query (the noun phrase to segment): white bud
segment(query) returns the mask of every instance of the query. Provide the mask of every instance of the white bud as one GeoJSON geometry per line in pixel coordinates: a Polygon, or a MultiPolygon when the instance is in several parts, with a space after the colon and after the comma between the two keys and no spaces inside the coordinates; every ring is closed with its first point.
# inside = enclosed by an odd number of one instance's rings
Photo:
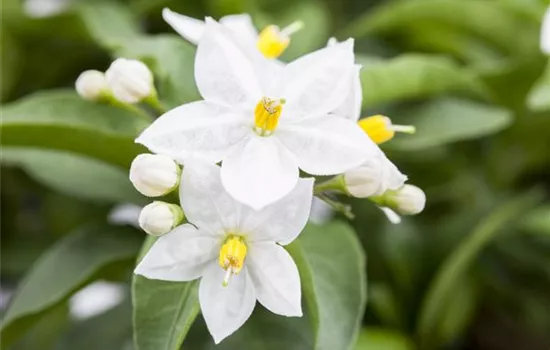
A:
{"type": "Polygon", "coordinates": [[[396,191],[389,191],[383,195],[388,206],[395,210],[400,214],[405,215],[414,215],[420,213],[424,209],[426,201],[425,193],[419,188],[413,185],[406,184],[396,191]]]}
{"type": "Polygon", "coordinates": [[[158,236],[168,233],[182,222],[184,215],[182,209],[177,205],[158,201],[154,201],[142,209],[139,218],[139,225],[145,232],[151,235],[158,236]]]}
{"type": "Polygon", "coordinates": [[[164,195],[175,189],[178,185],[181,171],[178,165],[169,157],[164,155],[146,154],[139,154],[133,161],[131,165],[129,179],[137,190],[144,195],[150,197],[155,197],[164,195]]]}
{"type": "Polygon", "coordinates": [[[131,104],[136,103],[153,94],[153,74],[142,61],[120,58],[114,61],[106,71],[106,76],[108,84],[111,88],[115,97],[122,102],[131,104]]]}
{"type": "Polygon", "coordinates": [[[379,156],[371,158],[366,162],[360,166],[344,173],[344,182],[348,193],[355,197],[364,198],[381,195],[388,190],[392,190],[400,188],[407,179],[387,157],[380,151],[379,156]]]}
{"type": "Polygon", "coordinates": [[[383,193],[382,184],[382,171],[380,162],[372,160],[356,168],[344,173],[344,181],[348,193],[357,198],[365,198],[383,193]]]}
{"type": "Polygon", "coordinates": [[[110,90],[104,73],[96,70],[88,70],[81,73],[77,79],[75,83],[75,87],[78,94],[83,98],[87,100],[96,101],[109,94],[110,90]]]}

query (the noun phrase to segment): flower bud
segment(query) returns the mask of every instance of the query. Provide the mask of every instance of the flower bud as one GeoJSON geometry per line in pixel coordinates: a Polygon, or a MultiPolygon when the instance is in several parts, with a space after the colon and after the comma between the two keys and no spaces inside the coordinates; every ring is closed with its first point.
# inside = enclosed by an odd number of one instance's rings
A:
{"type": "Polygon", "coordinates": [[[370,158],[367,162],[356,168],[348,171],[344,174],[344,182],[348,193],[353,196],[359,198],[364,198],[381,195],[388,190],[395,190],[402,187],[408,177],[403,175],[395,165],[380,151],[378,156],[370,158]]]}
{"type": "Polygon", "coordinates": [[[75,87],[78,94],[84,99],[92,101],[97,101],[110,94],[110,89],[107,83],[106,77],[102,72],[95,70],[86,70],[80,74],[75,83],[75,87]]]}
{"type": "Polygon", "coordinates": [[[122,102],[131,104],[136,103],[154,94],[153,77],[152,73],[146,65],[142,61],[120,58],[114,61],[106,71],[106,76],[108,84],[111,88],[116,99],[122,102]]]}
{"type": "Polygon", "coordinates": [[[154,236],[159,236],[168,233],[182,222],[184,217],[184,214],[181,208],[177,205],[158,201],[154,201],[142,209],[139,218],[139,226],[147,233],[154,236]]]}
{"type": "Polygon", "coordinates": [[[347,191],[350,195],[359,198],[365,198],[376,195],[379,195],[383,193],[382,186],[382,174],[380,162],[373,160],[366,163],[356,168],[344,173],[344,180],[347,191]]]}
{"type": "Polygon", "coordinates": [[[178,165],[169,157],[164,155],[146,154],[139,154],[133,161],[130,170],[129,179],[137,190],[144,195],[150,197],[155,197],[164,195],[175,189],[178,185],[181,171],[178,165]]]}
{"type": "Polygon", "coordinates": [[[426,197],[424,192],[419,188],[413,185],[406,184],[399,189],[394,191],[392,190],[388,191],[383,195],[386,206],[391,208],[403,215],[414,215],[419,213],[425,208],[426,197]]]}

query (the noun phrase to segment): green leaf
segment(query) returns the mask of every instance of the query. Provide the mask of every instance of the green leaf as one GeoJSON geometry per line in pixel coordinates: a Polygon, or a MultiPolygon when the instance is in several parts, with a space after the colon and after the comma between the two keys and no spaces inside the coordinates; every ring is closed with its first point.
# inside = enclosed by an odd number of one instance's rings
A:
{"type": "Polygon", "coordinates": [[[413,341],[406,336],[396,331],[388,329],[370,327],[362,330],[356,345],[355,350],[414,350],[415,348],[413,341]]]}
{"type": "Polygon", "coordinates": [[[81,2],[76,5],[75,11],[86,28],[89,35],[93,38],[95,42],[107,47],[111,47],[124,41],[139,35],[139,28],[137,22],[128,6],[110,1],[96,1],[92,2],[81,2]]]}
{"type": "Polygon", "coordinates": [[[481,0],[465,0],[461,1],[447,0],[417,0],[415,1],[403,1],[387,3],[375,10],[368,12],[351,24],[345,34],[358,38],[363,36],[383,33],[398,32],[408,35],[413,31],[436,25],[442,27],[458,28],[463,32],[484,40],[496,48],[509,53],[529,51],[534,51],[538,45],[537,41],[538,23],[525,21],[520,18],[507,7],[499,5],[496,1],[489,2],[481,0]]]}
{"type": "Polygon", "coordinates": [[[445,317],[444,311],[448,309],[448,305],[454,302],[458,284],[464,277],[471,265],[484,248],[494,239],[501,230],[515,220],[523,212],[531,208],[541,200],[541,193],[532,191],[500,205],[474,229],[440,266],[425,295],[418,319],[418,334],[425,349],[438,348],[441,340],[441,335],[438,331],[441,323],[445,317]]]}
{"type": "Polygon", "coordinates": [[[16,83],[21,71],[21,66],[20,61],[22,57],[22,51],[19,44],[16,39],[12,37],[6,29],[2,28],[0,35],[0,56],[1,54],[0,63],[0,68],[2,73],[0,79],[0,101],[2,101],[9,97],[11,90],[16,83]]]}
{"type": "Polygon", "coordinates": [[[165,34],[154,36],[144,36],[124,41],[114,48],[114,55],[121,57],[140,59],[149,65],[155,74],[156,84],[159,90],[159,95],[166,104],[170,107],[178,106],[184,103],[201,99],[195,84],[194,77],[195,47],[178,36],[165,34]]]}
{"type": "Polygon", "coordinates": [[[74,92],[65,90],[58,90],[33,94],[22,99],[4,106],[1,108],[2,117],[0,124],[1,141],[3,146],[37,147],[70,151],[102,160],[108,163],[128,168],[132,160],[138,153],[143,152],[144,148],[134,143],[134,138],[150,123],[141,115],[119,108],[86,101],[82,99],[74,92]]]}
{"type": "Polygon", "coordinates": [[[477,138],[496,133],[509,126],[512,121],[512,116],[509,111],[488,105],[465,100],[445,98],[428,102],[415,107],[410,107],[401,111],[395,119],[396,124],[414,125],[416,129],[415,135],[398,135],[387,145],[388,149],[407,151],[413,151],[442,145],[458,141],[477,138]]]}
{"type": "Polygon", "coordinates": [[[535,111],[550,110],[550,64],[547,64],[546,69],[543,76],[538,80],[530,92],[528,96],[528,106],[530,109],[535,111]]]}
{"type": "MultiPolygon", "coordinates": [[[[198,291],[198,280],[190,282],[172,282],[157,280],[150,280],[138,275],[133,275],[132,284],[134,343],[136,350],[179,350],[192,324],[199,312],[198,291]]],[[[155,241],[155,237],[148,237],[143,246],[140,258],[144,256],[155,241]]]]}
{"type": "Polygon", "coordinates": [[[82,286],[89,282],[103,270],[115,263],[133,259],[137,253],[139,246],[139,237],[133,229],[116,227],[100,224],[94,224],[82,228],[66,236],[45,253],[33,266],[19,286],[3,319],[0,332],[2,348],[6,347],[20,336],[26,329],[37,321],[43,313],[63,301],[82,286]]]}
{"type": "Polygon", "coordinates": [[[54,350],[99,350],[112,350],[131,349],[132,339],[132,328],[131,321],[132,307],[129,296],[123,302],[111,309],[103,313],[73,324],[65,333],[54,350]]]}
{"type": "Polygon", "coordinates": [[[309,224],[296,241],[287,247],[299,268],[304,299],[307,305],[315,339],[314,346],[315,350],[336,349],[351,349],[358,334],[366,302],[366,276],[365,257],[360,244],[353,231],[348,225],[338,222],[334,222],[326,225],[309,224]]]}
{"type": "Polygon", "coordinates": [[[294,317],[285,317],[272,313],[257,303],[252,315],[242,327],[232,335],[216,345],[213,341],[202,318],[197,319],[191,330],[189,335],[184,344],[182,349],[205,350],[228,350],[243,349],[266,350],[300,350],[313,349],[311,333],[307,318],[307,312],[302,318],[294,317]]]}
{"type": "Polygon", "coordinates": [[[84,199],[102,202],[130,202],[139,203],[145,200],[133,187],[128,178],[128,172],[118,167],[99,160],[72,153],[41,149],[10,147],[3,147],[1,163],[21,167],[33,178],[37,181],[55,190],[68,195],[84,199]]]}
{"type": "Polygon", "coordinates": [[[384,103],[395,102],[410,99],[417,99],[445,93],[460,92],[481,97],[487,96],[484,85],[475,75],[471,74],[451,59],[444,57],[429,55],[407,54],[390,60],[370,61],[364,65],[360,74],[363,90],[363,107],[369,107],[384,103]]]}
{"type": "Polygon", "coordinates": [[[548,235],[550,236],[550,204],[546,204],[539,207],[528,213],[522,221],[522,225],[524,229],[530,232],[548,235]]]}

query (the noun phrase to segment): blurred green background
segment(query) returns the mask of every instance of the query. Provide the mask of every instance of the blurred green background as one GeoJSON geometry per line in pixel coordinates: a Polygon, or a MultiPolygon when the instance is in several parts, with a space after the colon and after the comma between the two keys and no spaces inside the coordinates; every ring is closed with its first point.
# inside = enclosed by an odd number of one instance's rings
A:
{"type": "MultiPolygon", "coordinates": [[[[294,36],[282,59],[289,60],[325,45],[329,37],[355,37],[357,59],[362,65],[363,115],[386,114],[396,123],[416,125],[416,135],[398,135],[382,149],[427,195],[427,209],[416,217],[406,217],[401,225],[391,225],[368,200],[351,200],[356,219],[351,223],[367,254],[368,302],[356,350],[426,349],[545,350],[550,349],[550,69],[539,47],[540,24],[548,3],[542,0],[135,0],[122,1],[48,0],[1,0],[1,137],[2,141],[1,212],[1,269],[2,347],[14,349],[132,349],[131,305],[128,297],[131,273],[144,233],[130,227],[113,226],[105,222],[111,208],[118,203],[146,204],[127,180],[127,169],[134,155],[144,150],[131,142],[144,123],[130,118],[127,111],[78,102],[71,90],[79,73],[87,69],[105,70],[116,56],[140,58],[153,69],[159,94],[170,107],[199,98],[193,82],[194,48],[171,31],[160,16],[163,6],[195,18],[250,12],[258,29],[272,22],[283,26],[295,20],[304,20],[305,28],[294,36]],[[90,316],[75,313],[73,294],[95,280],[110,281],[111,293],[90,303],[98,306],[116,298],[115,308],[90,316]],[[7,304],[19,285],[18,299],[6,323],[7,304]]],[[[286,332],[265,339],[261,342],[225,346],[236,349],[281,349],[286,332]]],[[[197,321],[183,346],[189,349],[211,349],[200,340],[205,327],[197,321]]],[[[250,337],[266,336],[262,327],[250,337]]]]}

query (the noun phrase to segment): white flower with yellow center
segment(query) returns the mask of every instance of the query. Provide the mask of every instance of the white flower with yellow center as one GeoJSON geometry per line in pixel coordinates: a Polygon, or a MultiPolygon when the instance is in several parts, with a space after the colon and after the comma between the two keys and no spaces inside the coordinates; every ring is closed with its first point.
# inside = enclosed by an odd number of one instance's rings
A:
{"type": "MultiPolygon", "coordinates": [[[[282,29],[274,25],[267,26],[259,34],[253,24],[251,17],[247,14],[239,14],[237,15],[231,15],[220,18],[219,23],[227,30],[231,31],[238,39],[243,49],[249,53],[257,52],[258,51],[268,58],[277,58],[283,53],[290,43],[291,35],[300,30],[303,26],[302,22],[295,22],[282,29]]],[[[197,45],[205,31],[206,25],[205,21],[200,20],[177,13],[165,8],[162,13],[164,20],[179,34],[193,44],[197,45]]]]}
{"type": "Polygon", "coordinates": [[[300,279],[297,268],[292,258],[281,245],[289,244],[297,237],[307,223],[312,200],[313,179],[300,179],[294,189],[278,202],[258,211],[235,201],[222,186],[219,166],[195,161],[188,161],[183,171],[180,190],[181,205],[190,224],[182,225],[158,239],[137,267],[135,273],[150,279],[173,281],[189,281],[200,278],[199,300],[203,316],[214,341],[218,343],[241,327],[250,316],[257,300],[270,311],[285,316],[302,316],[300,279]]]}
{"type": "Polygon", "coordinates": [[[250,60],[235,43],[233,37],[212,19],[207,19],[207,24],[196,54],[195,75],[198,88],[204,100],[186,104],[171,110],[158,119],[137,138],[136,142],[143,144],[155,153],[164,154],[181,163],[190,158],[198,158],[215,163],[222,161],[222,181],[227,191],[236,199],[258,210],[282,198],[294,188],[299,176],[299,169],[314,175],[336,175],[356,167],[378,153],[378,148],[354,121],[332,114],[347,97],[346,83],[357,71],[354,67],[353,41],[348,41],[311,53],[283,66],[258,55],[258,59],[250,60]]]}

